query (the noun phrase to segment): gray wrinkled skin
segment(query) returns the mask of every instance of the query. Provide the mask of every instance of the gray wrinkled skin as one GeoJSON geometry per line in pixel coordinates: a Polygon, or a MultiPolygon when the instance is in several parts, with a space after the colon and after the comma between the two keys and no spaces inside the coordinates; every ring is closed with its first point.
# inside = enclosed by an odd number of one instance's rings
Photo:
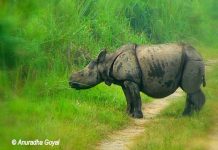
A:
{"type": "Polygon", "coordinates": [[[83,70],[82,70],[78,72],[72,74],[69,80],[70,80],[70,84],[72,88],[73,87],[77,89],[85,89],[90,88],[100,83],[101,81],[101,79],[99,77],[97,67],[97,62],[95,61],[90,62],[83,70]]]}
{"type": "Polygon", "coordinates": [[[143,76],[142,81],[143,86],[142,90],[148,95],[152,97],[159,98],[161,98],[167,96],[171,94],[178,88],[180,79],[181,77],[181,69],[183,65],[182,55],[183,56],[182,48],[180,45],[174,44],[166,45],[165,43],[165,45],[143,46],[139,46],[137,49],[137,55],[139,62],[140,67],[142,71],[143,76]]]}
{"type": "Polygon", "coordinates": [[[205,103],[205,96],[200,88],[202,83],[205,87],[205,74],[204,63],[200,55],[192,46],[184,44],[171,44],[149,45],[140,45],[130,44],[123,46],[113,53],[108,54],[105,50],[100,53],[97,59],[93,61],[86,67],[82,70],[71,75],[69,83],[72,88],[79,89],[85,89],[93,87],[101,82],[105,82],[108,86],[113,83],[121,86],[127,101],[127,113],[136,118],[142,118],[140,91],[154,98],[163,98],[173,93],[180,86],[187,94],[186,105],[183,114],[186,115],[190,115],[195,111],[199,111],[205,103]]]}

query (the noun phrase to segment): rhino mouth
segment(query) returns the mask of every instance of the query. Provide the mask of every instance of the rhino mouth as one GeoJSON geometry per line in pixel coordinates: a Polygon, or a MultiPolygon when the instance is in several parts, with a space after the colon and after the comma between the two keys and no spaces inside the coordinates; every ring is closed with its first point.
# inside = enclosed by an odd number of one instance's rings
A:
{"type": "Polygon", "coordinates": [[[72,82],[70,81],[69,83],[70,87],[76,89],[76,90],[83,89],[87,89],[91,87],[90,85],[85,84],[77,82],[72,82]]]}

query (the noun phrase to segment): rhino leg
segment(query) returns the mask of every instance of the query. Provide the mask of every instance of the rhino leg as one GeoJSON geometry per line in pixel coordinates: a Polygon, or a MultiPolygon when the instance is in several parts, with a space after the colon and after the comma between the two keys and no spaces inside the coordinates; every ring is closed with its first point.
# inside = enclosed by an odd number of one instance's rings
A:
{"type": "Polygon", "coordinates": [[[190,115],[195,111],[200,111],[200,110],[204,104],[205,102],[205,96],[203,92],[202,92],[200,88],[197,92],[187,94],[186,102],[186,106],[184,110],[183,115],[190,115]]]}
{"type": "Polygon", "coordinates": [[[132,102],[134,110],[133,109],[133,114],[132,114],[134,118],[143,118],[143,115],[141,109],[141,100],[139,88],[137,84],[133,82],[129,81],[124,81],[124,86],[126,90],[126,93],[128,93],[124,95],[128,95],[128,96],[130,99],[129,103],[130,102],[132,102]]]}
{"type": "Polygon", "coordinates": [[[133,115],[134,109],[133,101],[132,101],[130,93],[126,87],[124,86],[122,86],[123,91],[126,99],[127,105],[127,107],[126,111],[129,115],[133,115]]]}
{"type": "Polygon", "coordinates": [[[198,61],[194,60],[189,60],[186,64],[184,69],[183,74],[181,85],[181,88],[187,93],[186,104],[183,114],[184,115],[189,115],[193,113],[193,111],[198,111],[201,109],[205,102],[205,96],[201,89],[200,88],[203,81],[204,73],[204,66],[203,61],[199,60],[198,61]]]}

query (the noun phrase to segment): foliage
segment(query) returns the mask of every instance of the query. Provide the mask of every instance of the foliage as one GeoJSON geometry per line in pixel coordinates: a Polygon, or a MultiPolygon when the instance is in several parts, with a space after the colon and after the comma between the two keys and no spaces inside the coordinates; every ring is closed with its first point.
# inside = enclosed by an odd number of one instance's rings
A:
{"type": "Polygon", "coordinates": [[[218,76],[217,66],[214,66],[212,71],[208,71],[207,82],[207,87],[203,89],[206,94],[207,101],[201,112],[196,113],[192,116],[186,117],[182,117],[181,115],[184,108],[184,102],[185,96],[180,98],[179,97],[179,101],[172,103],[167,109],[163,111],[161,115],[149,125],[148,126],[143,136],[139,138],[136,144],[132,149],[145,150],[143,149],[150,150],[163,150],[167,149],[180,150],[186,149],[195,150],[204,150],[208,149],[208,142],[209,144],[208,134],[216,123],[217,119],[216,119],[218,111],[217,99],[216,98],[218,95],[217,91],[218,87],[218,83],[217,74],[218,76]]]}
{"type": "MultiPolygon", "coordinates": [[[[63,138],[63,142],[70,144],[62,149],[72,149],[74,143],[78,148],[85,149],[110,132],[123,126],[128,120],[125,114],[125,104],[123,95],[118,87],[107,88],[106,86],[100,85],[88,91],[77,91],[73,90],[68,87],[68,79],[70,72],[80,69],[86,65],[90,60],[95,58],[102,48],[107,48],[109,52],[114,51],[123,44],[130,43],[145,44],[184,41],[197,45],[201,45],[213,47],[217,46],[218,18],[217,14],[218,4],[217,0],[188,0],[184,2],[183,0],[153,0],[118,0],[114,1],[108,0],[83,0],[79,1],[75,0],[24,0],[20,1],[16,0],[2,0],[0,3],[0,108],[2,111],[0,119],[0,130],[5,132],[0,132],[0,142],[4,141],[4,146],[11,146],[9,141],[12,138],[37,138],[50,136],[53,138],[63,138]],[[64,136],[68,133],[71,133],[68,139],[64,136]],[[35,124],[31,128],[27,129],[31,123],[35,124]],[[80,134],[80,130],[84,131],[84,134],[80,134]],[[26,131],[31,132],[27,136],[26,131]],[[52,129],[56,130],[54,134],[52,129]]],[[[205,48],[204,52],[209,55],[210,51],[205,48]]],[[[213,54],[217,54],[215,48],[214,49],[213,54]]]]}

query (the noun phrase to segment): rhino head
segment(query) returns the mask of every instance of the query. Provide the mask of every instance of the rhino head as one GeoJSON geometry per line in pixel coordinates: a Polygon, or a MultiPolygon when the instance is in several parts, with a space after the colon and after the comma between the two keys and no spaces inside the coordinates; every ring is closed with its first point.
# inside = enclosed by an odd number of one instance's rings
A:
{"type": "Polygon", "coordinates": [[[103,50],[98,56],[96,60],[91,61],[85,68],[77,72],[72,73],[72,74],[69,79],[69,84],[71,88],[74,88],[78,90],[81,89],[87,89],[95,86],[103,81],[100,74],[99,69],[100,68],[102,68],[102,65],[106,56],[106,50],[103,50]]]}

